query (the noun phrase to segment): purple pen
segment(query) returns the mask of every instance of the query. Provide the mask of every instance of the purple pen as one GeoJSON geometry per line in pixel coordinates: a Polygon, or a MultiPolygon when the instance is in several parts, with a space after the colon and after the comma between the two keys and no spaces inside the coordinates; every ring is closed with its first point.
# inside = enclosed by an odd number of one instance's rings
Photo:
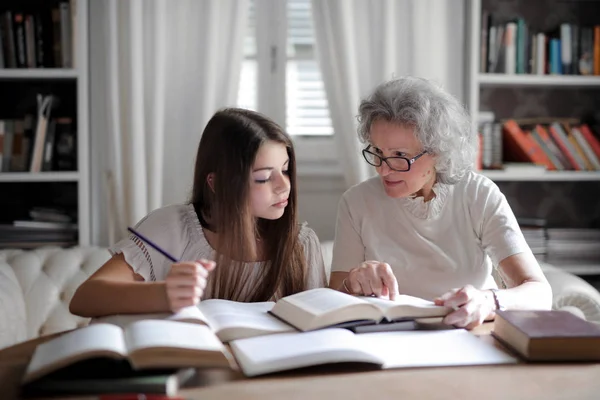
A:
{"type": "Polygon", "coordinates": [[[170,260],[175,263],[179,262],[180,261],[159,247],[159,246],[155,244],[147,238],[142,235],[129,226],[127,230],[136,236],[141,240],[154,249],[159,252],[163,255],[170,260]]]}

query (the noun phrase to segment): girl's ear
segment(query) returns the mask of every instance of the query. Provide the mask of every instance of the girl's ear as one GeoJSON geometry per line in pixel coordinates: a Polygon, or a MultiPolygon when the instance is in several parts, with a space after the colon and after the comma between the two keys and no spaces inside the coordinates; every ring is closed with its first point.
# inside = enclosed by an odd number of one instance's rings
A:
{"type": "Polygon", "coordinates": [[[215,191],[214,186],[215,174],[213,173],[209,173],[207,177],[207,182],[210,188],[213,192],[214,193],[215,191]]]}

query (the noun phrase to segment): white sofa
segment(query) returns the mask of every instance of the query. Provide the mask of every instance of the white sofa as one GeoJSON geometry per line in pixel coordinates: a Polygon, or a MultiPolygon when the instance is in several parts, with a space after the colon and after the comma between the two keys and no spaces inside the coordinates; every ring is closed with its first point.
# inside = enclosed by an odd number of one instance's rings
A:
{"type": "MultiPolygon", "coordinates": [[[[97,247],[77,248],[70,249],[44,248],[30,251],[16,250],[0,250],[0,348],[43,335],[49,334],[87,325],[90,320],[72,315],[68,310],[69,303],[77,287],[111,256],[106,249],[97,247]]],[[[558,309],[566,309],[596,323],[600,323],[600,293],[581,278],[548,265],[543,265],[544,271],[553,289],[553,308],[558,309]]],[[[331,265],[331,242],[324,242],[323,253],[327,267],[331,265]]]]}

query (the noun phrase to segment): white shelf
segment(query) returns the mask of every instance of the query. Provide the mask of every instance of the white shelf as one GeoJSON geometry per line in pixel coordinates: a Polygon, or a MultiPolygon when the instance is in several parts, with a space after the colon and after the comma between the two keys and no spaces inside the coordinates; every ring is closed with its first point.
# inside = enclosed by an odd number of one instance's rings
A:
{"type": "Polygon", "coordinates": [[[18,172],[8,172],[4,173],[0,173],[0,182],[75,182],[79,180],[80,176],[78,172],[42,172],[38,173],[18,172]]]}
{"type": "Polygon", "coordinates": [[[546,171],[542,173],[527,173],[516,171],[514,172],[510,171],[510,172],[498,170],[483,170],[478,172],[495,181],[600,181],[600,171],[546,171]]]}
{"type": "Polygon", "coordinates": [[[78,77],[78,71],[74,69],[58,68],[46,68],[24,69],[7,69],[0,69],[0,79],[74,79],[78,77]]]}
{"type": "Polygon", "coordinates": [[[477,78],[480,86],[527,86],[554,87],[600,87],[600,76],[594,76],[544,75],[514,74],[478,74],[477,78]]]}

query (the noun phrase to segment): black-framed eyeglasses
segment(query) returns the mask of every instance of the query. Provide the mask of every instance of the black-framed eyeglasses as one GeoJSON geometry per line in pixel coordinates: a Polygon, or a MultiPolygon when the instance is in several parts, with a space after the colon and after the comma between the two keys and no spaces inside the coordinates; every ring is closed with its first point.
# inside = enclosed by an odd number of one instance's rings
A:
{"type": "Polygon", "coordinates": [[[413,163],[428,152],[425,150],[419,154],[412,158],[400,157],[402,156],[383,157],[370,151],[371,144],[361,151],[366,162],[376,167],[380,167],[384,161],[389,167],[389,168],[396,171],[405,172],[409,171],[413,163]]]}

